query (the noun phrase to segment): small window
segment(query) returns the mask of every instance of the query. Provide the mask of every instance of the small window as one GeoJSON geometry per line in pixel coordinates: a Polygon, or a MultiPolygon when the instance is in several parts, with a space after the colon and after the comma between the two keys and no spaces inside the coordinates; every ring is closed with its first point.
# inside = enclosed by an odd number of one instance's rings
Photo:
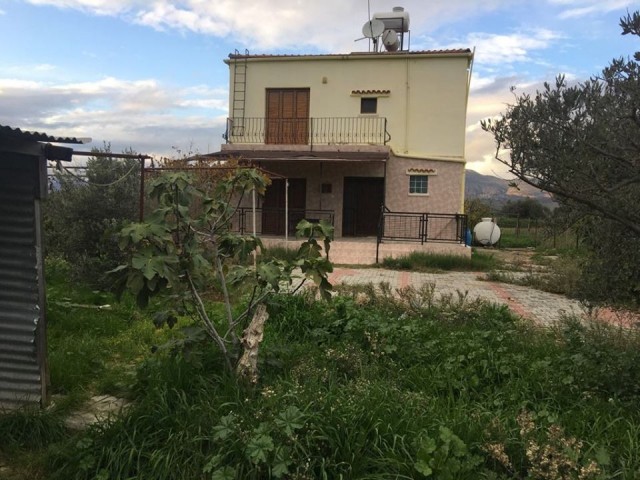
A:
{"type": "Polygon", "coordinates": [[[373,114],[377,113],[377,98],[361,98],[361,114],[373,114]]]}
{"type": "Polygon", "coordinates": [[[332,184],[330,183],[322,183],[321,186],[321,193],[326,194],[332,193],[332,184]]]}
{"type": "Polygon", "coordinates": [[[409,175],[409,194],[428,194],[428,175],[409,175]]]}

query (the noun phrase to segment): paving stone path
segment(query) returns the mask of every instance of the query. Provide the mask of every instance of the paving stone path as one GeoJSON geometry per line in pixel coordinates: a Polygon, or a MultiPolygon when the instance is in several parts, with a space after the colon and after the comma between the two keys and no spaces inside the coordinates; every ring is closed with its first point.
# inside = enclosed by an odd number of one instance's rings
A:
{"type": "Polygon", "coordinates": [[[481,298],[494,303],[505,304],[514,312],[541,325],[550,325],[558,321],[563,315],[572,314],[582,316],[587,314],[586,309],[578,302],[560,295],[544,292],[528,287],[496,282],[486,281],[484,273],[466,272],[424,273],[388,270],[374,268],[362,269],[336,267],[330,277],[330,281],[334,284],[364,284],[371,283],[376,285],[386,281],[393,289],[409,286],[413,286],[417,288],[426,283],[434,283],[436,296],[455,294],[459,291],[467,294],[470,299],[481,298]]]}

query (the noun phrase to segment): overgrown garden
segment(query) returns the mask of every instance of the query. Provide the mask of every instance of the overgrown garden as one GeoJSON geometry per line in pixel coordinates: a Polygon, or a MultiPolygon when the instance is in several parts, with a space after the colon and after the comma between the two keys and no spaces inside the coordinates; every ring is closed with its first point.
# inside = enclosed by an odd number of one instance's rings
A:
{"type": "MultiPolygon", "coordinates": [[[[640,338],[636,331],[623,331],[569,319],[552,330],[540,330],[516,318],[506,308],[468,299],[461,295],[437,300],[428,285],[421,291],[406,289],[396,294],[384,285],[341,290],[331,301],[318,300],[312,291],[301,295],[278,294],[268,302],[269,316],[260,355],[258,383],[251,384],[226,371],[220,350],[210,341],[191,342],[185,351],[180,342],[199,321],[189,316],[180,317],[174,327],[156,330],[149,315],[137,309],[132,296],[117,304],[112,297],[68,286],[63,263],[50,270],[50,340],[54,406],[45,411],[1,416],[2,457],[26,476],[8,478],[134,478],[138,479],[249,478],[537,478],[636,478],[640,470],[639,374],[640,338]],[[91,393],[106,393],[128,398],[132,405],[121,415],[79,433],[65,429],[64,418],[91,393]],[[88,309],[86,305],[109,303],[112,309],[88,309]]],[[[205,303],[210,316],[224,322],[224,307],[213,298],[205,303]]],[[[237,310],[241,311],[248,298],[240,297],[237,310]]]]}
{"type": "MultiPolygon", "coordinates": [[[[302,221],[298,226],[301,249],[284,257],[265,251],[256,237],[235,235],[231,226],[235,206],[251,191],[262,192],[269,180],[252,168],[225,172],[205,188],[187,174],[175,173],[154,179],[147,190],[154,203],[144,222],[134,224],[135,213],[117,208],[118,202],[137,197],[133,163],[114,170],[93,159],[87,177],[102,190],[79,184],[64,175],[47,208],[48,256],[47,266],[49,353],[53,402],[48,408],[0,415],[0,477],[11,479],[370,479],[636,479],[640,471],[640,332],[572,318],[544,330],[520,319],[505,307],[467,298],[464,293],[437,298],[433,285],[394,291],[386,284],[333,289],[328,282],[331,227],[302,221]],[[66,419],[93,394],[112,394],[130,402],[122,412],[79,432],[69,428],[66,419]],[[92,216],[91,207],[103,202],[104,216],[92,216]],[[105,278],[95,272],[111,271],[105,278]]],[[[638,237],[621,238],[620,226],[637,214],[624,209],[625,221],[611,217],[610,208],[637,197],[635,177],[619,178],[634,165],[623,150],[595,157],[581,133],[567,145],[549,137],[562,154],[579,145],[599,185],[611,180],[611,196],[597,209],[587,211],[577,194],[567,192],[564,208],[589,237],[578,275],[586,281],[603,271],[614,285],[635,280],[634,252],[625,251],[638,237]],[[615,270],[594,259],[596,237],[606,240],[615,270]]],[[[598,117],[573,89],[560,82],[534,98],[522,97],[498,124],[487,124],[502,146],[510,145],[514,172],[549,189],[563,187],[542,175],[547,159],[531,144],[519,145],[513,129],[537,128],[538,114],[554,104],[572,120],[579,118],[595,134],[606,136],[609,118],[598,117]]],[[[598,102],[620,100],[618,112],[638,103],[638,88],[618,97],[637,75],[637,61],[615,63],[605,72],[603,88],[583,84],[598,102]]],[[[614,297],[607,288],[575,290],[585,297],[636,306],[637,284],[628,284],[614,297]]],[[[490,269],[495,265],[490,257],[478,255],[466,266],[445,258],[427,259],[421,267],[490,269]]],[[[635,13],[622,21],[627,33],[639,34],[640,17],[635,13]]],[[[627,140],[637,120],[630,117],[616,135],[627,140]]],[[[424,259],[416,257],[398,261],[393,268],[412,268],[424,259]]]]}

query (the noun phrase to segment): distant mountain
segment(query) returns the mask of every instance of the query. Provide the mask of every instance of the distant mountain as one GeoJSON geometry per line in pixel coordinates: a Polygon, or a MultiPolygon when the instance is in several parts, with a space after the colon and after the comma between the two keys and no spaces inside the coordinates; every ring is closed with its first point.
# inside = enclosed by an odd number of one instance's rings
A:
{"type": "Polygon", "coordinates": [[[535,188],[521,182],[518,183],[518,187],[511,186],[512,182],[494,176],[481,174],[472,170],[466,170],[466,175],[465,198],[469,199],[474,198],[479,198],[487,201],[495,208],[499,208],[509,200],[513,201],[524,198],[532,198],[537,200],[545,206],[554,209],[557,205],[548,193],[535,188]]]}

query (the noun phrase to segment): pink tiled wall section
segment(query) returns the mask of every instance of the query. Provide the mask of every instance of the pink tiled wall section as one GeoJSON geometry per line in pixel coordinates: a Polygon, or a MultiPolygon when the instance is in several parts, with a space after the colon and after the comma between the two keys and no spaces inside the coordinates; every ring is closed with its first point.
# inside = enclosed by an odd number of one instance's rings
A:
{"type": "Polygon", "coordinates": [[[389,209],[393,211],[425,212],[436,213],[462,213],[463,208],[462,199],[464,164],[456,162],[439,161],[423,159],[410,159],[398,157],[391,157],[388,162],[387,169],[386,204],[389,209]],[[409,176],[406,171],[411,168],[422,169],[432,169],[436,170],[436,175],[429,175],[428,196],[409,195],[409,176]]]}

